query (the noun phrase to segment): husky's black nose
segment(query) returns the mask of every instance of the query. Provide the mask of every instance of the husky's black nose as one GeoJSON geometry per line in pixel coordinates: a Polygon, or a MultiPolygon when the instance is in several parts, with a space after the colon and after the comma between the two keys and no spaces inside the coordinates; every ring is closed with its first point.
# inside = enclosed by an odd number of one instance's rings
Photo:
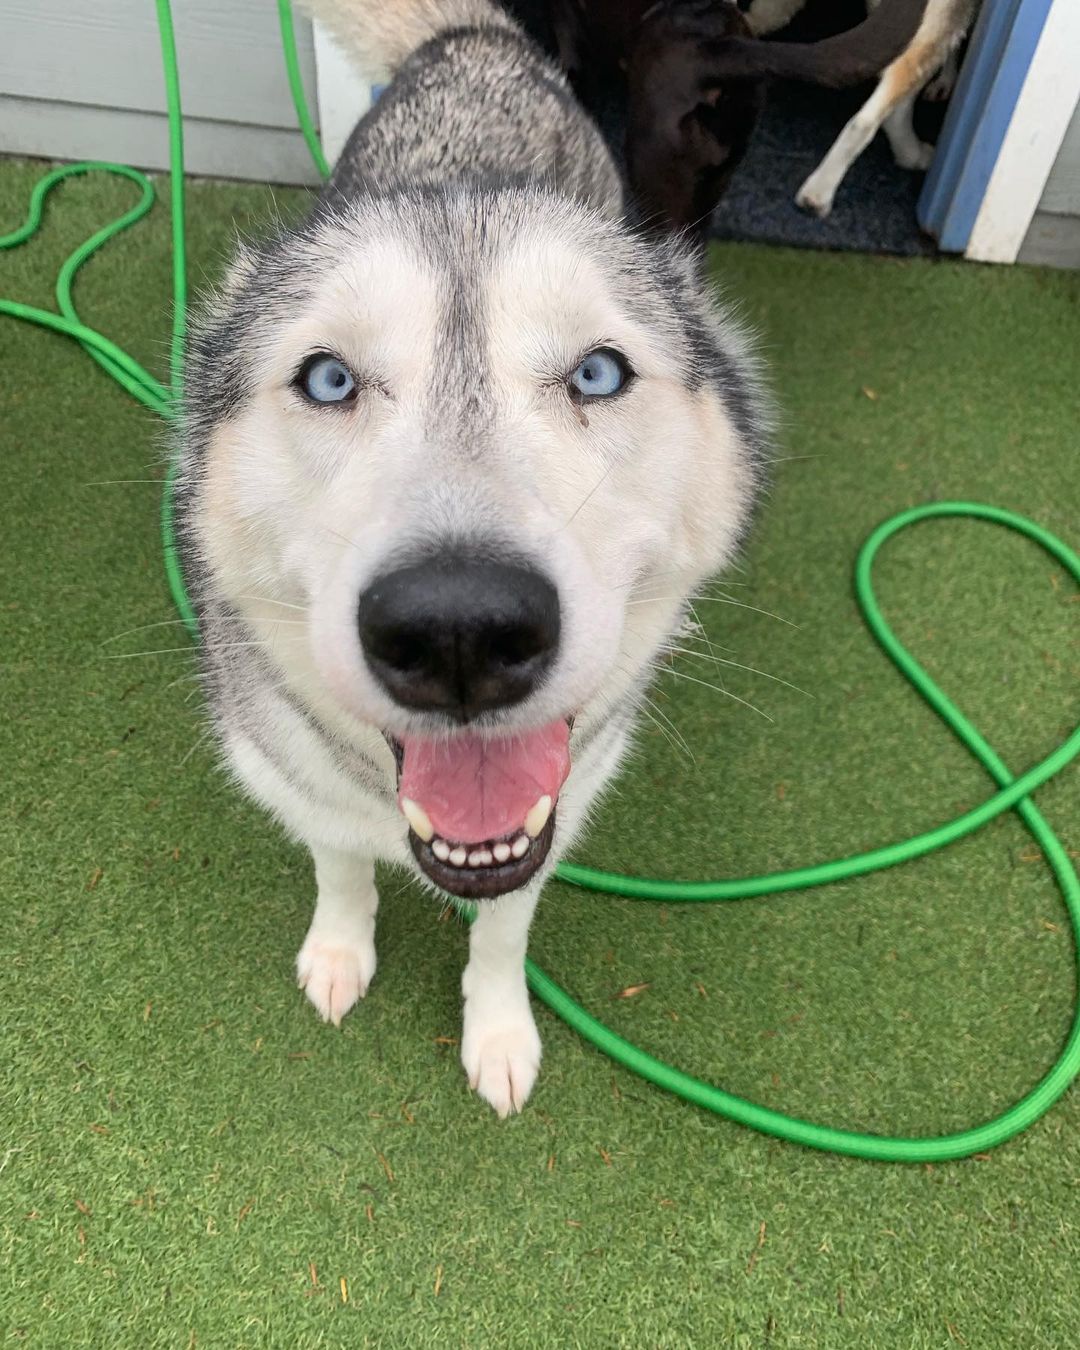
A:
{"type": "Polygon", "coordinates": [[[442,713],[459,722],[468,722],[480,714],[521,702],[537,687],[556,656],[560,631],[559,597],[553,585],[539,572],[518,564],[440,558],[409,565],[378,578],[360,597],[358,619],[362,648],[372,673],[396,702],[408,708],[442,713]]]}

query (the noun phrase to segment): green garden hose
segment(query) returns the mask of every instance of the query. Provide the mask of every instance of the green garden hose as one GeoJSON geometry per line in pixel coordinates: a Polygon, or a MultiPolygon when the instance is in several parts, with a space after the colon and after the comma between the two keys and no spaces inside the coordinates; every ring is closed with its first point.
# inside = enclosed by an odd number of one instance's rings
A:
{"type": "Polygon", "coordinates": [[[330,168],[325,157],[319,137],[311,116],[305,93],[297,55],[291,0],[278,0],[279,23],[289,85],[300,128],[314,165],[322,178],[329,178],[330,168]]]}
{"type": "MultiPolygon", "coordinates": [[[[862,546],[855,566],[855,596],[870,631],[904,676],[998,784],[1000,791],[972,810],[918,836],[846,858],[791,871],[733,881],[679,883],[610,874],[571,864],[560,865],[559,878],[577,885],[636,898],[707,902],[738,899],[821,885],[893,866],[940,848],[976,830],[1006,810],[1015,809],[1053,869],[1070,918],[1078,966],[1080,962],[1080,881],[1065,848],[1028,794],[1080,754],[1080,726],[1044,760],[1015,779],[990,745],[900,643],[880,611],[872,586],[872,566],[879,549],[891,536],[918,522],[941,517],[973,517],[1002,525],[1037,541],[1080,583],[1080,556],[1044,528],[1017,513],[972,502],[936,502],[904,511],[881,524],[862,546]]],[[[701,1106],[763,1132],[823,1150],[886,1161],[935,1162],[981,1153],[1009,1139],[1039,1119],[1070,1085],[1080,1069],[1080,1003],[1076,1003],[1070,1032],[1058,1060],[1037,1086],[1003,1114],[977,1127],[937,1137],[883,1137],[817,1125],[761,1106],[708,1085],[646,1054],[591,1017],[542,971],[529,963],[530,986],[559,1016],[604,1053],[655,1084],[701,1106]]]]}
{"type": "MultiPolygon", "coordinates": [[[[903,529],[939,517],[972,517],[1017,531],[1045,548],[1080,586],[1080,556],[1046,529],[1014,512],[973,502],[938,502],[906,510],[880,525],[861,548],[855,567],[855,594],[870,632],[899,670],[991,776],[999,790],[979,806],[921,835],[833,861],[765,876],[726,881],[678,882],[625,876],[568,863],[559,864],[557,877],[572,885],[638,899],[713,903],[818,886],[886,868],[935,851],[977,830],[1007,810],[1015,810],[1049,862],[1066,905],[1080,967],[1080,881],[1065,849],[1029,795],[1080,753],[1080,726],[1042,762],[1015,778],[988,743],[900,643],[880,612],[872,587],[872,565],[883,543],[903,529]]],[[[525,966],[530,988],[548,1007],[597,1048],[634,1073],[692,1103],[764,1133],[813,1148],[881,1161],[930,1162],[961,1158],[1005,1142],[1038,1120],[1067,1089],[1080,1070],[1080,1001],[1076,1002],[1070,1033],[1056,1062],[1038,1084],[1007,1111],[982,1125],[951,1134],[931,1137],[884,1137],[819,1125],[741,1099],[660,1061],[613,1032],[586,1011],[530,959],[525,966]]],[[[183,153],[179,84],[169,0],[155,0],[160,30],[170,126],[173,253],[173,319],[169,387],[162,384],[118,346],[79,320],[70,292],[77,270],[99,247],[150,211],[155,194],[149,178],[126,166],[93,162],[53,170],[34,187],[26,225],[0,238],[0,250],[25,243],[40,227],[45,197],[56,184],[72,175],[100,171],[124,176],[139,185],[142,194],[134,207],[86,241],[64,262],[55,288],[60,314],[0,299],[0,312],[72,336],[128,392],[166,419],[172,417],[181,392],[186,314],[183,153]]],[[[286,67],[300,124],[321,174],[328,172],[307,106],[297,59],[289,0],[278,0],[286,67]]],[[[197,637],[196,619],[184,587],[173,538],[171,471],[163,493],[162,526],[167,575],[173,599],[192,636],[197,637]]]]}

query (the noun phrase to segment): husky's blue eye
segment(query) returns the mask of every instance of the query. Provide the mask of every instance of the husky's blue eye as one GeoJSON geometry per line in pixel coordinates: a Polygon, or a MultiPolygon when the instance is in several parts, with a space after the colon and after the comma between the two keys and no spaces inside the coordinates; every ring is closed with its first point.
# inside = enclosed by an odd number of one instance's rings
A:
{"type": "Polygon", "coordinates": [[[587,354],[570,376],[571,387],[584,397],[607,397],[616,393],[624,386],[630,373],[624,358],[611,349],[600,348],[587,354]]]}
{"type": "Polygon", "coordinates": [[[326,354],[319,354],[311,357],[302,365],[297,377],[297,385],[308,398],[320,404],[336,404],[350,401],[355,398],[357,390],[356,380],[345,364],[336,358],[326,354]]]}

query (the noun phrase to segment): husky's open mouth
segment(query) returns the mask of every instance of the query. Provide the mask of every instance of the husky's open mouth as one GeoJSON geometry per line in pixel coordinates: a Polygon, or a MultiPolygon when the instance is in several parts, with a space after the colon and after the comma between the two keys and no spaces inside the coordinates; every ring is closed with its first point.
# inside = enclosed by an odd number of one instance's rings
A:
{"type": "Polygon", "coordinates": [[[398,804],[409,825],[409,839],[413,854],[425,875],[441,889],[465,899],[491,899],[524,886],[544,862],[553,840],[558,796],[570,770],[569,721],[561,718],[542,727],[501,737],[484,737],[472,732],[441,741],[412,737],[389,740],[398,762],[398,804]]]}

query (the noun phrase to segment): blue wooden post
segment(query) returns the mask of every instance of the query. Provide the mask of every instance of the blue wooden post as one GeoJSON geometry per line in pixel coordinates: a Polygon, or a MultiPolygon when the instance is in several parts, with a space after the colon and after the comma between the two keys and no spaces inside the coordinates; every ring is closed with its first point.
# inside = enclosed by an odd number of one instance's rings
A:
{"type": "Polygon", "coordinates": [[[964,253],[1036,47],[1053,0],[984,0],[959,80],[917,208],[918,221],[924,230],[935,236],[942,251],[964,253]]]}

